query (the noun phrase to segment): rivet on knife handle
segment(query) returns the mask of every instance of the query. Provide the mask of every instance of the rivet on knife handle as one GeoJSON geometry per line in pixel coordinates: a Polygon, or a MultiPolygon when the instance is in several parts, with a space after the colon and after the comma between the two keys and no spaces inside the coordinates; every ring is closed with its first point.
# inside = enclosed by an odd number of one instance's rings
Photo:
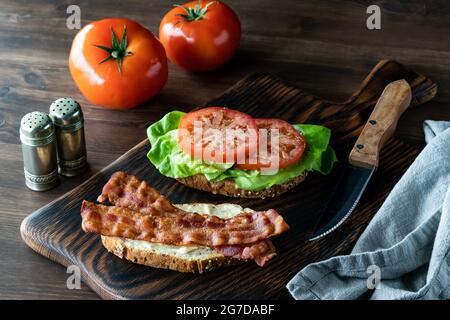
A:
{"type": "Polygon", "coordinates": [[[370,169],[378,167],[379,159],[379,153],[385,142],[391,137],[395,130],[399,119],[402,114],[408,107],[411,101],[411,88],[406,80],[399,80],[389,84],[384,90],[367,122],[362,131],[349,156],[349,163],[356,166],[369,168],[370,169]]]}

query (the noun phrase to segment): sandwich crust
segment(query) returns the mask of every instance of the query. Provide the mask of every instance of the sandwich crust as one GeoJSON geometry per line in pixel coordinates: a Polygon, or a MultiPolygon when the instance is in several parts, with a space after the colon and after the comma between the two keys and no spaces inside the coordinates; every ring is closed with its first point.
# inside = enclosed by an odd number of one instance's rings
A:
{"type": "Polygon", "coordinates": [[[157,268],[169,269],[180,272],[201,273],[212,271],[224,267],[238,264],[244,262],[244,261],[225,256],[219,253],[214,252],[212,255],[206,255],[202,258],[190,259],[175,255],[165,253],[127,244],[123,238],[115,237],[101,236],[103,246],[110,252],[122,259],[125,259],[135,263],[157,268]]]}
{"type": "Polygon", "coordinates": [[[267,189],[256,191],[246,190],[237,188],[235,182],[231,179],[227,179],[215,182],[208,181],[205,176],[200,174],[185,178],[176,179],[181,183],[192,188],[210,192],[214,194],[219,194],[231,197],[252,198],[269,198],[278,196],[293,188],[305,180],[307,173],[306,171],[301,175],[293,178],[282,184],[273,186],[267,189]]]}

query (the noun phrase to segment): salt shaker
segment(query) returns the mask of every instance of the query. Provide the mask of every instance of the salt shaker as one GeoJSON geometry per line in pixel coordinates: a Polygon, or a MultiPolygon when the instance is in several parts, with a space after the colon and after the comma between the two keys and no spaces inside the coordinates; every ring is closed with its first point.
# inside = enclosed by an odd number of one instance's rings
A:
{"type": "Polygon", "coordinates": [[[54,187],[58,184],[57,150],[54,126],[51,119],[46,113],[40,112],[32,112],[25,115],[21,120],[20,133],[20,138],[22,146],[25,180],[27,187],[36,191],[43,191],[48,190],[54,187]]]}
{"type": "Polygon", "coordinates": [[[58,154],[58,158],[59,174],[66,176],[75,176],[83,172],[86,168],[87,162],[85,141],[84,128],[84,123],[83,114],[80,105],[74,100],[70,98],[60,98],[53,102],[50,107],[50,116],[54,124],[57,142],[58,154]]]}

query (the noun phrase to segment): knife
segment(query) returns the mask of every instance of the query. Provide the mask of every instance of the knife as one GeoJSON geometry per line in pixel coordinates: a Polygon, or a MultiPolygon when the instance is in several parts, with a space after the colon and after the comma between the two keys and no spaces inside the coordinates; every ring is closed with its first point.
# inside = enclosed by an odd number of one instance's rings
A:
{"type": "Polygon", "coordinates": [[[323,237],[329,234],[336,229],[349,217],[356,206],[379,163],[379,153],[385,142],[393,135],[400,117],[410,104],[411,100],[411,88],[406,80],[398,80],[387,85],[379,99],[374,109],[350,153],[347,164],[336,188],[325,208],[321,217],[310,239],[315,240],[323,237]]]}

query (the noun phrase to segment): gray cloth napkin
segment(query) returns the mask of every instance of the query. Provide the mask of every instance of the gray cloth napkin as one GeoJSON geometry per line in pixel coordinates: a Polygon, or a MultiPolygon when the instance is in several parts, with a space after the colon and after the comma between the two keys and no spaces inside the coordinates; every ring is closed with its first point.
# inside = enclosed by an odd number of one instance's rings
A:
{"type": "Polygon", "coordinates": [[[287,288],[295,299],[450,299],[450,131],[450,122],[436,121],[425,121],[424,128],[427,145],[394,188],[378,212],[358,240],[350,255],[334,257],[324,261],[308,265],[302,270],[288,283],[287,288]]]}

